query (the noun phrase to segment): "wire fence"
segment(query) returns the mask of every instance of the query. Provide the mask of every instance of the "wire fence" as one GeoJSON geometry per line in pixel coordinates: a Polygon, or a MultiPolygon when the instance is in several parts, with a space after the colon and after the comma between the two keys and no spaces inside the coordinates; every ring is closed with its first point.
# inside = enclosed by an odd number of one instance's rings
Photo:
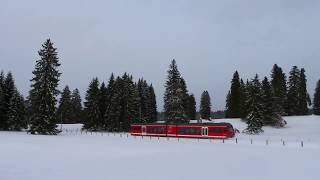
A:
{"type": "Polygon", "coordinates": [[[257,139],[251,138],[245,138],[241,137],[241,138],[236,137],[228,139],[216,139],[206,138],[208,139],[200,138],[192,138],[170,137],[148,136],[132,136],[131,134],[124,132],[117,132],[95,131],[89,131],[83,130],[79,128],[74,128],[76,129],[62,129],[60,135],[71,135],[100,136],[107,136],[131,139],[144,140],[151,140],[177,142],[205,142],[219,144],[237,144],[242,145],[246,144],[262,146],[271,146],[294,147],[298,147],[303,148],[311,144],[307,143],[311,141],[300,140],[296,139],[297,140],[286,140],[283,138],[279,140],[271,139],[266,139],[262,140],[261,138],[257,139]]]}

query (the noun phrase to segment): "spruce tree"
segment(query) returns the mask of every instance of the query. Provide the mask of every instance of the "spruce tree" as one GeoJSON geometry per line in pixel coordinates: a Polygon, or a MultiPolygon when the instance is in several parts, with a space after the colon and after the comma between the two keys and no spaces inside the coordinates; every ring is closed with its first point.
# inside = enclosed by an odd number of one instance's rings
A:
{"type": "Polygon", "coordinates": [[[151,110],[151,122],[156,122],[158,119],[157,105],[155,92],[154,91],[154,90],[152,83],[149,87],[150,94],[151,110]]]}
{"type": "Polygon", "coordinates": [[[151,108],[151,93],[149,87],[149,86],[145,80],[141,79],[139,79],[138,82],[137,87],[139,95],[139,114],[140,118],[139,121],[142,122],[150,122],[151,120],[151,113],[152,115],[151,108]]]}
{"type": "Polygon", "coordinates": [[[299,98],[300,80],[300,71],[297,66],[293,66],[293,67],[289,74],[288,90],[287,99],[287,114],[290,116],[294,115],[298,115],[300,114],[299,103],[299,98]]]}
{"type": "Polygon", "coordinates": [[[271,85],[268,80],[266,76],[262,82],[262,92],[263,112],[263,123],[264,125],[268,125],[276,127],[282,127],[286,124],[281,115],[282,111],[280,106],[275,100],[274,91],[273,93],[271,85]]]}
{"type": "Polygon", "coordinates": [[[195,98],[193,94],[192,94],[188,96],[188,100],[187,104],[188,106],[187,111],[187,115],[191,120],[195,120],[196,118],[196,103],[195,98]]]}
{"type": "Polygon", "coordinates": [[[305,73],[305,69],[303,67],[300,71],[299,89],[299,105],[298,103],[299,109],[299,115],[307,115],[309,112],[308,105],[311,104],[310,96],[309,95],[307,91],[307,81],[305,73]]]}
{"type": "MultiPolygon", "coordinates": [[[[114,114],[114,107],[112,106],[116,105],[114,103],[117,91],[116,88],[115,83],[114,74],[112,73],[109,79],[107,87],[107,95],[108,93],[107,100],[107,105],[106,110],[104,113],[103,121],[104,125],[104,130],[106,130],[113,131],[115,127],[115,122],[113,114],[114,114]]],[[[117,80],[118,82],[118,79],[117,80]]]]}
{"type": "Polygon", "coordinates": [[[238,118],[242,115],[240,115],[241,103],[240,105],[241,99],[241,93],[240,80],[238,72],[236,71],[233,76],[233,78],[231,82],[231,87],[229,92],[230,92],[227,97],[226,116],[228,118],[238,118]]]}
{"type": "Polygon", "coordinates": [[[314,95],[313,104],[313,113],[316,115],[320,115],[320,80],[318,80],[315,91],[314,95]]]}
{"type": "Polygon", "coordinates": [[[272,90],[274,94],[274,99],[275,103],[279,106],[279,112],[282,114],[280,115],[285,115],[286,110],[287,94],[286,76],[281,67],[280,67],[276,64],[274,64],[271,75],[271,82],[272,90]]]}
{"type": "Polygon", "coordinates": [[[5,108],[4,91],[4,79],[5,79],[3,71],[1,71],[0,76],[0,130],[3,130],[6,125],[4,124],[6,124],[5,115],[5,108]]]}
{"type": "Polygon", "coordinates": [[[11,97],[10,102],[8,116],[8,120],[9,128],[10,130],[19,131],[23,129],[27,128],[26,115],[26,108],[24,103],[24,99],[22,95],[16,90],[15,91],[12,98],[11,97]]]}
{"type": "Polygon", "coordinates": [[[263,124],[266,125],[270,125],[274,122],[272,122],[273,118],[272,117],[274,105],[273,107],[273,93],[271,87],[271,86],[267,77],[264,77],[261,88],[262,90],[262,94],[263,112],[263,124]]]}
{"type": "Polygon", "coordinates": [[[188,106],[189,96],[186,83],[183,77],[180,77],[181,86],[183,99],[182,102],[183,100],[184,114],[186,119],[188,120],[192,119],[188,116],[188,106]]]}
{"type": "Polygon", "coordinates": [[[30,121],[31,124],[30,129],[31,134],[39,134],[56,135],[59,131],[55,128],[57,127],[56,123],[55,114],[56,108],[55,106],[57,101],[56,97],[59,93],[57,88],[59,80],[61,73],[59,73],[58,68],[60,65],[58,59],[56,48],[54,48],[53,44],[49,38],[42,46],[39,52],[40,59],[36,61],[35,69],[33,72],[34,77],[32,78],[32,82],[30,94],[32,113],[30,121]]]}
{"type": "Polygon", "coordinates": [[[133,77],[126,73],[121,77],[117,77],[112,86],[113,94],[111,98],[109,107],[105,116],[106,120],[108,123],[108,130],[121,132],[124,131],[128,131],[130,127],[130,124],[139,118],[139,95],[138,90],[133,81],[133,77]]]}
{"type": "Polygon", "coordinates": [[[15,86],[13,77],[11,72],[8,72],[6,76],[3,83],[3,105],[2,109],[3,117],[2,125],[1,125],[3,130],[9,130],[10,125],[9,122],[9,118],[10,104],[11,98],[13,98],[15,91],[15,86]]]}
{"type": "Polygon", "coordinates": [[[185,98],[181,83],[181,76],[179,71],[175,60],[173,59],[169,67],[167,80],[165,85],[164,104],[164,108],[165,114],[167,121],[173,122],[176,123],[183,121],[185,121],[186,118],[184,106],[184,98],[185,98]]]}
{"type": "Polygon", "coordinates": [[[249,96],[248,103],[249,107],[248,112],[249,112],[247,118],[246,117],[247,123],[247,127],[244,131],[244,133],[253,134],[258,134],[263,132],[262,128],[263,124],[263,108],[262,96],[261,85],[257,74],[254,79],[251,82],[248,88],[248,92],[249,96]]]}
{"type": "Polygon", "coordinates": [[[242,79],[241,78],[240,85],[240,117],[241,119],[245,119],[247,117],[248,113],[247,100],[248,102],[248,93],[246,84],[244,83],[242,79]]]}
{"type": "Polygon", "coordinates": [[[201,96],[200,111],[201,119],[205,119],[210,120],[211,118],[211,101],[210,96],[208,92],[209,91],[204,91],[201,96]]]}
{"type": "Polygon", "coordinates": [[[75,123],[78,123],[83,122],[83,110],[81,100],[82,102],[80,94],[78,89],[74,89],[71,95],[72,112],[72,118],[75,123]]]}
{"type": "Polygon", "coordinates": [[[128,131],[130,128],[130,123],[131,125],[133,119],[137,119],[139,116],[139,95],[138,90],[134,84],[132,76],[125,73],[122,77],[123,82],[121,103],[122,108],[121,111],[120,123],[120,127],[119,131],[128,131]]]}
{"type": "Polygon", "coordinates": [[[109,104],[104,118],[107,125],[107,130],[112,131],[117,131],[121,128],[119,128],[119,124],[121,112],[121,94],[120,90],[122,89],[122,79],[118,76],[114,81],[113,79],[113,75],[110,79],[108,86],[108,87],[110,94],[110,102],[109,104]]]}
{"type": "Polygon", "coordinates": [[[75,121],[73,118],[73,111],[71,99],[71,92],[68,86],[65,86],[65,87],[62,92],[57,112],[57,118],[59,123],[70,124],[75,123],[75,121]]]}
{"type": "Polygon", "coordinates": [[[103,129],[106,130],[106,125],[104,121],[104,116],[107,109],[108,103],[109,103],[108,100],[108,90],[104,82],[103,81],[100,87],[99,103],[99,107],[100,117],[101,120],[99,120],[100,124],[99,126],[103,129]]]}
{"type": "Polygon", "coordinates": [[[85,100],[87,100],[84,103],[84,110],[86,117],[83,128],[84,129],[92,131],[95,131],[100,129],[100,119],[101,121],[100,115],[99,102],[100,98],[99,97],[100,95],[99,82],[98,78],[94,78],[90,83],[87,91],[86,92],[85,100]]]}

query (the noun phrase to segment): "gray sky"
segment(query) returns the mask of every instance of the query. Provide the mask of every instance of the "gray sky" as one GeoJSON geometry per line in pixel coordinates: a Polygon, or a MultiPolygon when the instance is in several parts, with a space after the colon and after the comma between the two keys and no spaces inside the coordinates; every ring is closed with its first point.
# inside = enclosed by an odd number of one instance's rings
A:
{"type": "Polygon", "coordinates": [[[252,78],[256,72],[261,76],[269,75],[273,64],[278,63],[287,73],[293,65],[306,68],[309,92],[313,96],[316,81],[320,78],[320,34],[320,1],[314,0],[266,0],[262,1],[246,0],[197,0],[128,0],[76,1],[57,0],[53,1],[39,0],[0,0],[0,69],[13,72],[18,88],[26,95],[30,85],[31,73],[38,58],[37,52],[44,41],[50,37],[58,49],[60,60],[62,67],[61,87],[67,84],[72,88],[79,88],[83,96],[91,78],[96,76],[101,80],[107,80],[112,72],[117,75],[127,71],[137,78],[142,76],[154,85],[157,95],[159,110],[163,108],[163,95],[168,66],[173,58],[177,59],[178,66],[187,83],[189,91],[195,94],[198,107],[200,94],[204,90],[208,90],[211,96],[214,110],[223,109],[225,105],[225,97],[234,71],[238,70],[243,78],[252,78]]]}

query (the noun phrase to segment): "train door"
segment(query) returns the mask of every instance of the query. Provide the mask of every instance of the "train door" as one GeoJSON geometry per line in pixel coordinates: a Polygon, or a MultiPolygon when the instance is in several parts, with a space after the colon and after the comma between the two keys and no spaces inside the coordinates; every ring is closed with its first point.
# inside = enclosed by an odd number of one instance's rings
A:
{"type": "Polygon", "coordinates": [[[142,135],[146,135],[146,126],[142,126],[141,129],[142,135]]]}
{"type": "Polygon", "coordinates": [[[202,127],[202,136],[204,137],[208,137],[208,127],[202,127]]]}

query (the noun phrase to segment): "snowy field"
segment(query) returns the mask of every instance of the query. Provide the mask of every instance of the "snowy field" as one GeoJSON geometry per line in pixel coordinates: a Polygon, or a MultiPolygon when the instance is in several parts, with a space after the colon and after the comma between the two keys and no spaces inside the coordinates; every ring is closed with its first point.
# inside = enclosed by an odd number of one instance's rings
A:
{"type": "MultiPolygon", "coordinates": [[[[235,139],[226,140],[223,144],[222,140],[170,139],[165,138],[133,137],[126,134],[90,133],[80,133],[81,125],[63,125],[63,133],[57,136],[42,136],[28,135],[23,132],[0,132],[0,180],[101,180],[186,180],[217,179],[234,180],[232,179],[259,180],[320,180],[319,164],[320,160],[320,117],[314,116],[287,117],[288,126],[283,129],[276,129],[269,127],[264,127],[265,133],[261,135],[251,136],[238,133],[235,139]],[[300,145],[303,140],[303,147],[300,145]]],[[[217,121],[231,122],[236,129],[243,130],[246,125],[238,119],[224,120],[217,121]]]]}

